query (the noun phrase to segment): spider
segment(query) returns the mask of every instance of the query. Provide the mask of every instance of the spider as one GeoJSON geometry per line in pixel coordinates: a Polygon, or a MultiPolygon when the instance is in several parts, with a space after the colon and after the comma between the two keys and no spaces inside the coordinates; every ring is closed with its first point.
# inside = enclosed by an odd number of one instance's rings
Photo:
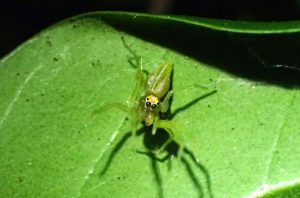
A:
{"type": "Polygon", "coordinates": [[[138,125],[141,121],[148,127],[152,127],[152,135],[156,134],[158,127],[164,130],[168,133],[169,137],[156,152],[162,152],[176,137],[176,142],[179,146],[178,155],[180,155],[182,148],[182,144],[180,138],[177,138],[179,131],[183,129],[181,125],[174,121],[161,119],[160,113],[165,113],[169,110],[170,104],[170,99],[174,92],[170,90],[171,76],[173,69],[173,63],[169,61],[165,62],[154,71],[146,76],[142,67],[142,58],[136,54],[121,36],[123,44],[127,50],[131,53],[132,57],[129,58],[129,62],[137,69],[136,78],[136,84],[130,99],[127,105],[123,103],[110,103],[105,105],[96,111],[98,113],[111,108],[117,108],[127,113],[130,121],[132,134],[136,135],[138,125]]]}

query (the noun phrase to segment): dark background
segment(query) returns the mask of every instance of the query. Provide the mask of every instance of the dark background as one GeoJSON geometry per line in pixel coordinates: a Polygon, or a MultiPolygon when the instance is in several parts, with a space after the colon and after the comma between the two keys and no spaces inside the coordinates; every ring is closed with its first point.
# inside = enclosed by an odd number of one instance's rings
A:
{"type": "Polygon", "coordinates": [[[0,57],[8,53],[20,44],[43,29],[63,19],[86,12],[105,10],[117,10],[141,12],[165,14],[187,15],[212,18],[254,21],[275,21],[300,20],[300,0],[72,0],[66,1],[60,0],[54,0],[50,1],[44,0],[3,0],[0,7],[1,19],[1,31],[0,36],[1,40],[0,57]]]}

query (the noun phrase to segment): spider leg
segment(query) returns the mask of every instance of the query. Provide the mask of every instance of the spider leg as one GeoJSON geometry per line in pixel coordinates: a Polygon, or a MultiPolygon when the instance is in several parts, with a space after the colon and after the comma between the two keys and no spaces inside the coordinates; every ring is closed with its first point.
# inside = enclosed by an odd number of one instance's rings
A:
{"type": "Polygon", "coordinates": [[[143,91],[144,79],[144,77],[142,65],[142,57],[137,55],[135,51],[131,49],[131,48],[125,41],[124,37],[121,37],[124,47],[129,51],[132,56],[133,57],[129,57],[129,61],[132,66],[137,69],[136,77],[137,83],[136,81],[136,85],[130,99],[130,104],[138,103],[139,100],[143,91]]]}
{"type": "Polygon", "coordinates": [[[141,62],[141,56],[138,56],[135,51],[131,49],[130,45],[127,44],[124,38],[125,37],[121,37],[124,47],[129,51],[132,56],[132,57],[129,58],[129,62],[131,63],[133,67],[137,67],[138,68],[141,62]],[[135,63],[132,62],[134,59],[135,63]]]}
{"type": "Polygon", "coordinates": [[[154,121],[152,127],[152,132],[151,130],[152,135],[155,135],[157,130],[157,124],[159,120],[159,118],[157,115],[154,119],[154,121]]]}
{"type": "Polygon", "coordinates": [[[167,112],[169,108],[169,101],[172,95],[173,95],[173,91],[171,91],[173,90],[169,91],[164,99],[164,101],[160,103],[160,111],[163,113],[167,112]]]}
{"type": "Polygon", "coordinates": [[[122,103],[109,103],[101,107],[94,112],[95,113],[99,113],[115,108],[127,113],[131,124],[131,130],[133,135],[136,135],[137,128],[141,120],[141,114],[139,111],[139,101],[144,90],[143,91],[144,80],[144,76],[142,66],[142,57],[137,55],[125,41],[124,37],[121,37],[124,47],[129,51],[132,56],[128,60],[133,67],[137,69],[136,78],[136,84],[129,101],[128,100],[129,104],[125,105],[122,103]]]}
{"type": "Polygon", "coordinates": [[[107,103],[105,104],[93,112],[94,114],[99,113],[100,113],[110,110],[114,108],[116,108],[122,111],[128,113],[126,114],[130,114],[131,113],[131,109],[128,106],[121,103],[107,103]]]}
{"type": "Polygon", "coordinates": [[[139,116],[140,116],[138,112],[135,108],[131,108],[127,106],[122,103],[107,103],[93,112],[94,114],[98,113],[102,113],[106,111],[110,110],[114,108],[118,109],[128,114],[129,119],[130,121],[131,127],[131,131],[134,137],[136,135],[137,129],[138,126],[140,121],[139,116]]]}
{"type": "Polygon", "coordinates": [[[165,130],[168,133],[169,137],[167,140],[161,147],[157,152],[161,152],[173,141],[174,141],[179,145],[178,154],[179,159],[182,155],[182,151],[184,146],[183,141],[182,135],[181,134],[185,132],[183,126],[173,121],[167,120],[157,120],[156,126],[158,127],[156,128],[161,128],[165,130]]]}

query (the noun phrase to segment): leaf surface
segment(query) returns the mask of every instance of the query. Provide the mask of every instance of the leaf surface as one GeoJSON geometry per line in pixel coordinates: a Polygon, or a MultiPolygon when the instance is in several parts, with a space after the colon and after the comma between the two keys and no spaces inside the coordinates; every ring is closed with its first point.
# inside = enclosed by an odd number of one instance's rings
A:
{"type": "MultiPolygon", "coordinates": [[[[1,92],[0,103],[0,147],[1,159],[0,176],[0,193],[5,197],[207,197],[298,197],[300,192],[299,187],[300,165],[299,158],[300,126],[299,117],[300,105],[299,78],[300,22],[262,23],[225,21],[176,16],[160,16],[119,12],[101,12],[87,14],[68,19],[52,26],[33,37],[1,60],[0,67],[1,92]],[[129,137],[130,126],[125,113],[115,109],[95,115],[92,113],[104,104],[111,102],[120,102],[125,104],[130,97],[135,85],[135,70],[128,61],[130,54],[123,45],[121,39],[122,35],[137,54],[143,57],[143,67],[150,72],[165,61],[170,60],[175,63],[173,82],[174,95],[171,108],[174,120],[187,128],[183,135],[186,148],[182,160],[170,157],[162,163],[152,155],[141,154],[135,151],[146,151],[151,138],[143,129],[138,137],[129,137]],[[218,91],[213,94],[209,94],[214,90],[218,91]]],[[[166,152],[156,157],[163,157],[166,152]]]]}

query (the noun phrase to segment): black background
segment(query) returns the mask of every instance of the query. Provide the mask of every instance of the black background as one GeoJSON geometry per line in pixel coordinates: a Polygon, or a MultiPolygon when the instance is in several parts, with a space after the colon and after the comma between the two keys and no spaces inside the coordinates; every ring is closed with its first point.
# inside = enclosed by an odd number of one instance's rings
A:
{"type": "Polygon", "coordinates": [[[1,2],[0,10],[1,16],[1,32],[0,36],[1,40],[0,57],[8,53],[20,44],[43,29],[63,19],[86,12],[105,10],[116,10],[142,12],[153,13],[168,14],[187,15],[212,18],[254,21],[275,21],[300,20],[300,0],[210,0],[67,0],[54,0],[50,1],[40,0],[5,0],[1,2]]]}

